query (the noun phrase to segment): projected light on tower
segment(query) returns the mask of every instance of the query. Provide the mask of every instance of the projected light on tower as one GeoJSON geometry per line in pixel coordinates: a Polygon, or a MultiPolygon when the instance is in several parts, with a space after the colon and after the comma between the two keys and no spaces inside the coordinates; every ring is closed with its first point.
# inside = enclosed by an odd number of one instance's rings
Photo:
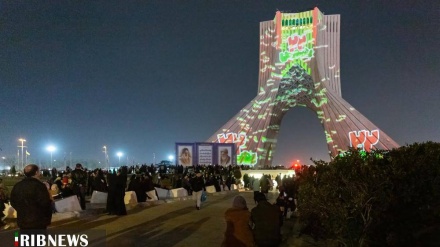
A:
{"type": "Polygon", "coordinates": [[[390,149],[400,146],[387,135],[342,98],[340,83],[340,58],[339,45],[340,15],[324,15],[316,8],[309,11],[298,13],[285,13],[277,12],[274,20],[260,22],[260,57],[258,91],[256,97],[208,139],[209,142],[228,143],[235,143],[237,148],[237,164],[252,165],[263,167],[271,166],[273,155],[276,149],[277,138],[282,119],[287,111],[296,106],[306,107],[315,112],[323,127],[329,152],[333,156],[345,151],[350,147],[355,147],[368,151],[372,149],[390,149]]]}

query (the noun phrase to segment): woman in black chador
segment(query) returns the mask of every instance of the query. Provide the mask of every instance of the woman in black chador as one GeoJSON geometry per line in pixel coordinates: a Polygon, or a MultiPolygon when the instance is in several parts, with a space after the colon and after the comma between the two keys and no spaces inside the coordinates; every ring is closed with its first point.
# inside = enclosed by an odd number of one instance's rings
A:
{"type": "Polygon", "coordinates": [[[114,204],[115,208],[114,208],[116,216],[117,215],[127,215],[127,211],[126,210],[124,201],[126,184],[127,184],[127,167],[123,166],[125,167],[121,167],[121,168],[116,175],[115,180],[115,191],[114,204]]]}
{"type": "Polygon", "coordinates": [[[108,192],[106,210],[107,214],[111,215],[115,214],[115,194],[116,178],[116,174],[115,174],[110,171],[109,171],[107,175],[108,188],[107,186],[108,192]]]}
{"type": "Polygon", "coordinates": [[[95,172],[95,176],[93,182],[93,186],[94,190],[101,192],[107,192],[107,182],[103,172],[101,169],[100,169],[95,172]]]}

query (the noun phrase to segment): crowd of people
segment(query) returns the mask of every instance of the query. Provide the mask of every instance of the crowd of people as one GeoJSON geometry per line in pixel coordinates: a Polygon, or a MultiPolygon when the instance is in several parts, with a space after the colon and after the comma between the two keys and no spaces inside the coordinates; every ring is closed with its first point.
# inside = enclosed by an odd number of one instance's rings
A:
{"type": "Polygon", "coordinates": [[[5,221],[6,217],[5,213],[4,215],[4,210],[6,209],[5,204],[9,202],[8,197],[8,191],[7,187],[3,184],[3,181],[0,177],[0,226],[5,226],[3,227],[9,228],[5,221]]]}
{"type": "MultiPolygon", "coordinates": [[[[129,167],[122,167],[115,171],[106,171],[99,169],[88,171],[80,164],[76,164],[75,169],[66,169],[65,173],[53,170],[50,179],[41,180],[41,172],[38,166],[31,164],[24,167],[24,174],[25,178],[16,184],[11,191],[10,202],[17,212],[17,223],[20,229],[46,229],[51,221],[52,215],[55,211],[54,200],[75,195],[78,197],[82,210],[86,207],[85,197],[94,191],[107,192],[107,200],[106,213],[112,215],[127,215],[124,201],[125,191],[134,191],[138,202],[143,202],[147,200],[149,191],[154,191],[154,187],[170,188],[169,186],[176,188],[183,187],[188,191],[189,195],[193,194],[196,200],[195,205],[196,210],[200,210],[202,205],[202,196],[207,186],[212,185],[219,191],[224,190],[234,184],[241,170],[239,166],[214,166],[174,167],[170,170],[146,165],[129,167]]],[[[274,185],[271,175],[264,175],[260,178],[251,177],[246,180],[245,187],[254,191],[254,200],[256,205],[250,212],[247,206],[246,201],[242,196],[235,196],[232,207],[226,211],[225,218],[227,225],[222,246],[278,246],[281,240],[281,234],[280,230],[284,219],[289,217],[289,212],[293,212],[296,207],[297,186],[293,178],[278,175],[275,179],[279,193],[274,204],[267,202],[268,191],[272,189],[274,185]]],[[[0,181],[0,206],[7,202],[8,198],[5,192],[6,188],[0,181]]]]}
{"type": "Polygon", "coordinates": [[[256,206],[249,211],[246,201],[241,195],[236,196],[233,201],[231,208],[227,209],[225,213],[226,229],[221,247],[252,247],[256,246],[261,247],[277,247],[281,242],[281,227],[285,219],[290,217],[287,213],[294,212],[296,205],[297,185],[292,177],[282,177],[279,175],[275,178],[279,192],[278,196],[273,204],[268,201],[268,191],[274,185],[271,176],[263,174],[261,178],[250,177],[246,186],[254,191],[254,199],[256,206]]]}

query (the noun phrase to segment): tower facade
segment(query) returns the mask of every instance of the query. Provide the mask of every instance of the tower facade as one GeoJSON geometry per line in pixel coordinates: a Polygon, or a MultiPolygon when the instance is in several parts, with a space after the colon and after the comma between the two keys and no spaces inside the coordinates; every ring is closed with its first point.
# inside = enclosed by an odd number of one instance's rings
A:
{"type": "Polygon", "coordinates": [[[317,7],[312,10],[299,13],[285,13],[277,12],[274,20],[260,22],[260,54],[258,90],[256,97],[208,139],[208,142],[225,143],[235,143],[237,152],[237,164],[265,167],[271,166],[273,155],[276,149],[277,139],[282,119],[287,111],[296,106],[306,107],[315,112],[323,127],[329,152],[333,157],[345,151],[350,147],[355,147],[368,151],[372,149],[390,149],[400,146],[358,111],[342,98],[340,83],[340,15],[323,15],[317,7]]]}

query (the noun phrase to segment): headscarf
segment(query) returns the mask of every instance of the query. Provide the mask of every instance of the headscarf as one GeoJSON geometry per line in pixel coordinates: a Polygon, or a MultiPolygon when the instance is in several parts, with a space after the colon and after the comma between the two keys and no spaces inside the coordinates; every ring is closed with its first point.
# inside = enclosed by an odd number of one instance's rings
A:
{"type": "Polygon", "coordinates": [[[260,193],[256,193],[254,197],[257,202],[263,201],[267,201],[267,199],[265,195],[263,193],[259,192],[260,193]]]}
{"type": "Polygon", "coordinates": [[[233,205],[232,205],[234,208],[247,209],[247,207],[246,200],[241,196],[239,195],[235,197],[233,201],[233,205]]]}

